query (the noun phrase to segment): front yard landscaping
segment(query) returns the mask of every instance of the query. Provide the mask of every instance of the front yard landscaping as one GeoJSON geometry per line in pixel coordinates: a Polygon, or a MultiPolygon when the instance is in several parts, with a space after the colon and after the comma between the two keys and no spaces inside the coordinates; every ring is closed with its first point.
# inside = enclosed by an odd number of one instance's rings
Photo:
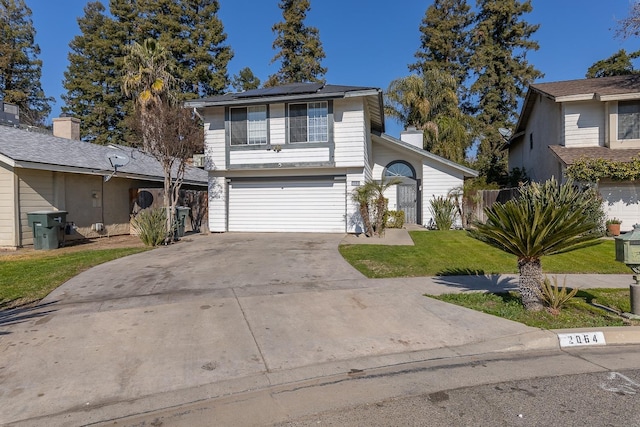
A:
{"type": "MultiPolygon", "coordinates": [[[[416,246],[342,245],[339,250],[347,261],[366,276],[372,278],[409,277],[459,275],[512,274],[518,273],[516,256],[508,254],[471,237],[464,231],[417,231],[409,232],[416,246]]],[[[458,294],[447,294],[430,297],[515,321],[531,326],[547,329],[634,325],[640,325],[640,321],[632,321],[590,304],[595,303],[609,307],[618,312],[630,312],[629,293],[627,289],[588,289],[579,291],[558,313],[553,314],[549,311],[533,312],[525,310],[517,292],[490,293],[473,292],[458,294]]],[[[596,245],[562,254],[541,257],[544,274],[631,274],[631,270],[624,264],[615,260],[614,240],[602,239],[596,245]]]]}
{"type": "Polygon", "coordinates": [[[102,249],[77,251],[66,251],[73,248],[66,248],[53,251],[33,251],[23,254],[15,253],[0,255],[0,310],[21,306],[37,302],[63,283],[80,273],[96,265],[115,259],[147,250],[143,247],[127,247],[123,248],[102,249]]]}
{"type": "MultiPolygon", "coordinates": [[[[435,276],[481,274],[517,274],[517,258],[490,246],[467,235],[466,231],[452,230],[450,231],[415,231],[409,232],[416,246],[344,245],[340,247],[341,254],[348,262],[367,277],[376,278],[435,276]]],[[[631,274],[630,268],[615,260],[614,240],[603,239],[597,245],[563,254],[542,257],[543,271],[547,274],[631,274]]]]}
{"type": "Polygon", "coordinates": [[[589,304],[591,302],[610,307],[622,312],[630,312],[629,289],[583,289],[563,307],[558,314],[553,314],[549,311],[533,312],[525,310],[518,294],[514,292],[494,293],[477,293],[448,294],[430,297],[525,324],[529,326],[547,329],[563,329],[567,328],[640,325],[640,321],[626,319],[615,314],[589,304]]]}

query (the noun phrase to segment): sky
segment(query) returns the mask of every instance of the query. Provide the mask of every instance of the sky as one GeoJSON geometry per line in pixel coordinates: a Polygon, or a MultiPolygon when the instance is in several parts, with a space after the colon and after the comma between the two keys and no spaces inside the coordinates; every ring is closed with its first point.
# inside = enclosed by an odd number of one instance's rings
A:
{"type": "MultiPolygon", "coordinates": [[[[407,65],[414,62],[414,55],[420,44],[419,26],[427,8],[433,2],[426,0],[311,0],[311,9],[304,24],[317,27],[326,56],[321,65],[327,67],[326,81],[331,84],[373,87],[386,89],[391,81],[409,74],[407,65]]],[[[545,75],[537,82],[546,82],[584,78],[586,71],[594,62],[608,57],[624,47],[628,52],[640,49],[640,38],[621,40],[615,36],[617,21],[627,16],[631,0],[532,0],[533,12],[523,18],[531,24],[541,24],[532,38],[540,44],[540,50],[528,52],[527,60],[545,75]]],[[[270,64],[275,52],[271,47],[275,36],[271,29],[274,23],[283,20],[277,0],[220,0],[219,16],[227,34],[227,42],[235,53],[228,67],[230,77],[247,65],[263,82],[280,67],[278,63],[270,64]]],[[[83,9],[88,0],[25,0],[33,13],[32,17],[43,63],[41,82],[46,95],[56,99],[47,123],[60,114],[64,90],[62,83],[67,65],[68,44],[79,33],[77,19],[84,15],[83,9]]],[[[385,132],[397,138],[402,128],[395,120],[387,118],[385,132]]]]}

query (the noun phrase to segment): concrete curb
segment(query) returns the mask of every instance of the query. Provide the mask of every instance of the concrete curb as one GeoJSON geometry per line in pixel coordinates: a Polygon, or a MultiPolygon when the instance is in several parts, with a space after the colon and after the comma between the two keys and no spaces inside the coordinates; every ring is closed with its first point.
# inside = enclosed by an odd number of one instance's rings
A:
{"type": "Polygon", "coordinates": [[[585,328],[563,329],[558,329],[549,331],[555,334],[573,334],[586,333],[603,332],[606,341],[606,345],[629,345],[640,344],[640,326],[619,326],[617,327],[599,327],[585,328]]]}

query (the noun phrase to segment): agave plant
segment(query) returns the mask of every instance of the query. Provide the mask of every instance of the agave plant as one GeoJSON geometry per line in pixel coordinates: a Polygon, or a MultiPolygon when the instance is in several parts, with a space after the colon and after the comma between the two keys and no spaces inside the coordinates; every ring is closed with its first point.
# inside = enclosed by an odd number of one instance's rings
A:
{"type": "Polygon", "coordinates": [[[543,306],[541,295],[541,285],[543,281],[541,261],[542,256],[567,252],[597,243],[600,233],[594,232],[602,227],[593,211],[602,210],[600,199],[595,198],[593,192],[583,191],[574,185],[572,180],[560,185],[553,179],[542,184],[534,183],[521,187],[520,196],[505,203],[497,203],[484,210],[488,220],[484,223],[475,223],[475,229],[470,231],[471,236],[518,257],[519,287],[523,304],[527,310],[541,310],[543,306]]]}

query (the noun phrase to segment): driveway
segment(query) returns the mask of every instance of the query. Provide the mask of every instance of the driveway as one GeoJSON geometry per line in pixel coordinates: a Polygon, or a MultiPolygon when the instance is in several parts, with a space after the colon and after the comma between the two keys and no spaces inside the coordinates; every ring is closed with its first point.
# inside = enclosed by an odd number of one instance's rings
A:
{"type": "Polygon", "coordinates": [[[76,425],[114,419],[123,416],[209,398],[329,375],[341,375],[367,368],[405,363],[409,361],[473,354],[500,349],[545,348],[558,341],[553,334],[423,297],[433,280],[429,279],[368,280],[347,264],[336,250],[343,235],[327,234],[230,234],[194,235],[181,243],[109,262],[78,275],[56,290],[38,308],[4,313],[0,319],[0,424],[24,420],[24,425],[76,425]]]}

